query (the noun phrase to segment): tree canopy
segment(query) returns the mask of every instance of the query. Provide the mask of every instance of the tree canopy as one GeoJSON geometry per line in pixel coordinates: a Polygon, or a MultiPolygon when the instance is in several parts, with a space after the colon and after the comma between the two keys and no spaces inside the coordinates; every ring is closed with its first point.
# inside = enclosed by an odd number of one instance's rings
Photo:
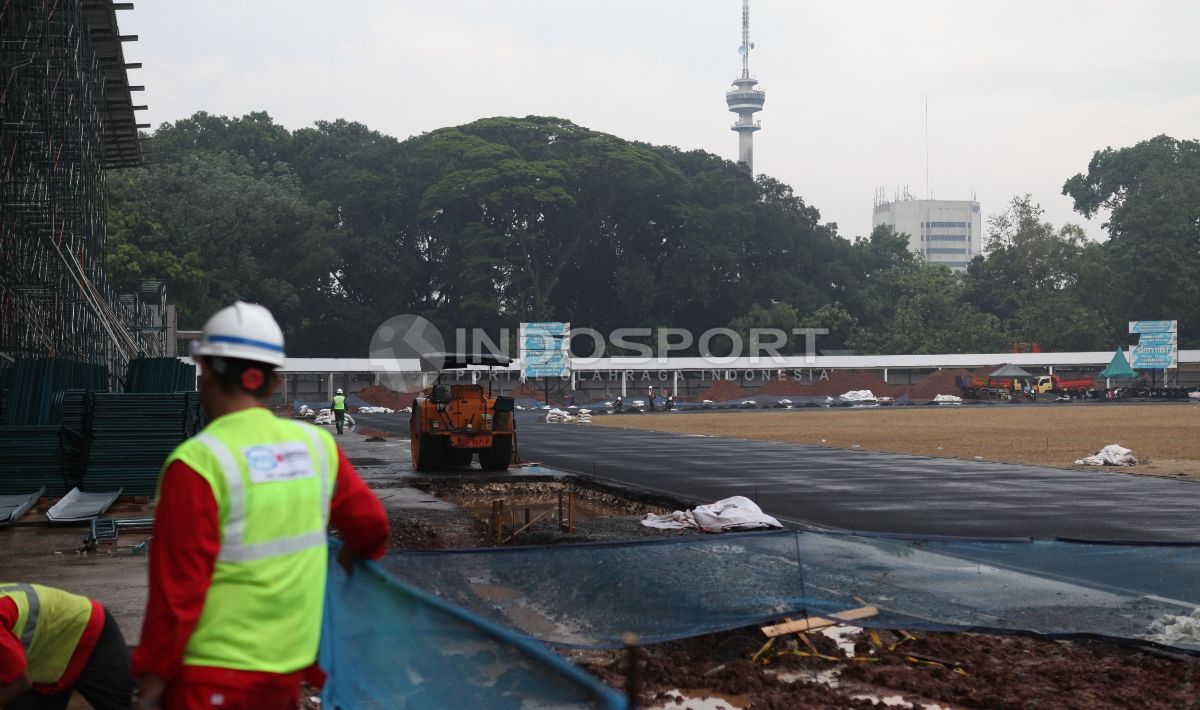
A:
{"type": "Polygon", "coordinates": [[[395,314],[420,314],[445,327],[511,328],[530,320],[566,320],[604,332],[621,327],[713,328],[820,327],[831,329],[818,346],[876,353],[980,352],[1002,349],[1014,341],[1034,340],[1051,349],[1108,349],[1119,342],[1127,319],[1200,316],[1196,288],[1200,174],[1197,144],[1160,137],[1126,150],[1098,152],[1086,175],[1075,176],[1064,187],[1082,214],[1111,211],[1109,242],[1089,242],[1078,227],[1049,225],[1032,197],[1019,197],[990,221],[987,247],[963,275],[927,264],[907,249],[907,238],[884,227],[850,242],[788,186],[708,153],[628,141],[553,117],[489,118],[400,140],[343,119],[289,132],[262,112],[235,118],[198,113],[155,130],[153,164],[110,175],[108,271],[119,289],[142,277],[164,278],[184,328],[199,328],[208,314],[236,298],[261,302],[277,314],[293,355],[364,356],[374,328],[395,314]],[[1187,274],[1164,276],[1156,267],[1189,253],[1187,274]]]}

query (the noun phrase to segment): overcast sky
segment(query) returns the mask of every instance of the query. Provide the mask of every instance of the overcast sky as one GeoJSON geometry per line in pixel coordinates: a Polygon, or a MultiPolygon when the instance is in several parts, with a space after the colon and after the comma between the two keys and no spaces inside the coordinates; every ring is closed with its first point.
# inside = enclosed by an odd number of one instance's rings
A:
{"type": "MultiPolygon", "coordinates": [[[[1055,223],[1083,221],[1060,194],[1063,181],[1086,168],[1095,149],[1126,146],[1161,133],[1194,139],[1200,118],[1200,4],[1192,0],[1011,0],[1005,3],[751,0],[752,70],[768,95],[755,142],[755,169],[789,184],[847,237],[869,233],[874,191],[907,186],[917,197],[926,193],[925,102],[929,105],[929,190],[938,199],[968,199],[974,193],[988,216],[1017,194],[1032,193],[1055,223]]],[[[399,138],[488,116],[554,115],[628,139],[704,149],[735,160],[737,140],[723,94],[740,70],[740,0],[445,0],[441,2],[326,0],[145,0],[119,15],[122,33],[141,36],[126,46],[127,61],[145,62],[130,80],[146,86],[142,119],[156,125],[202,111],[234,115],[262,109],[293,130],[321,119],[346,118],[399,138]]],[[[1098,222],[1085,225],[1093,238],[1102,237],[1098,222]]]]}

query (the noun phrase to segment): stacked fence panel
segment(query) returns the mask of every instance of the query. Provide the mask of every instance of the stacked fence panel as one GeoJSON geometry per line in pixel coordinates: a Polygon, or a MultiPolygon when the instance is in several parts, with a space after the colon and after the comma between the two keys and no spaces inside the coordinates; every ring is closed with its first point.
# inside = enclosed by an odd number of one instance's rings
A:
{"type": "Polygon", "coordinates": [[[122,487],[126,495],[152,495],[155,491],[159,474],[166,458],[175,447],[202,427],[198,393],[152,393],[142,394],[98,393],[91,396],[91,427],[88,442],[88,464],[81,486],[86,491],[112,491],[122,487]]]}
{"type": "Polygon", "coordinates": [[[62,426],[0,426],[0,494],[9,495],[30,494],[45,486],[47,495],[63,495],[67,488],[63,474],[64,450],[62,426]]]}
{"type": "Polygon", "coordinates": [[[196,390],[196,367],[177,358],[169,357],[159,358],[137,358],[130,361],[125,384],[125,393],[168,393],[192,391],[196,390]]]}

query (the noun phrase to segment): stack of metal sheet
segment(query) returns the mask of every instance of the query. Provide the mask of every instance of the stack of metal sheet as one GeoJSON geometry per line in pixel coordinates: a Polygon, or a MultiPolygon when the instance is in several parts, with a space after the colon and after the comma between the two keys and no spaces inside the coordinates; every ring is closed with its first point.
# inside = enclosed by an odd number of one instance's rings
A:
{"type": "Polygon", "coordinates": [[[180,443],[197,432],[202,426],[198,393],[166,393],[135,394],[99,393],[91,395],[87,469],[81,487],[88,491],[109,491],[123,488],[127,495],[150,495],[154,493],[161,468],[169,453],[180,443]]]}
{"type": "Polygon", "coordinates": [[[0,494],[15,495],[32,493],[43,487],[48,495],[63,495],[68,489],[63,474],[63,464],[65,452],[61,426],[0,426],[0,494]]]}
{"type": "Polygon", "coordinates": [[[196,366],[173,357],[162,357],[160,358],[137,358],[130,361],[125,382],[125,393],[167,393],[196,391],[196,366]]]}

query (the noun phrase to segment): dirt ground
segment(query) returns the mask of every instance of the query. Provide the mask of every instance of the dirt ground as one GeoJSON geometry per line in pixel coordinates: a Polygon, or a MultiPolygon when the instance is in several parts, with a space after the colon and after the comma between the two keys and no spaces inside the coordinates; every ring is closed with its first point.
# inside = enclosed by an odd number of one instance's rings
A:
{"type": "MultiPolygon", "coordinates": [[[[755,627],[641,648],[637,676],[640,708],[812,708],[894,707],[961,708],[1161,708],[1200,707],[1200,659],[1161,655],[1102,642],[1071,642],[987,635],[914,633],[912,639],[881,631],[878,646],[865,633],[847,633],[842,648],[822,634],[782,638],[762,652],[766,637],[755,627]]],[[[47,527],[33,513],[18,526],[0,530],[0,568],[6,577],[52,584],[96,597],[112,608],[130,643],[137,641],[145,599],[145,555],[133,555],[131,549],[145,534],[123,536],[114,553],[75,555],[84,529],[47,527]]],[[[390,435],[371,441],[360,432],[340,439],[348,456],[390,512],[393,549],[444,549],[495,545],[494,530],[460,504],[441,476],[439,485],[426,485],[412,475],[406,440],[390,435]]],[[[642,529],[633,510],[661,511],[663,500],[630,498],[623,506],[607,497],[593,498],[586,505],[609,511],[578,523],[573,533],[561,533],[549,522],[515,538],[514,544],[564,543],[621,539],[665,532],[642,529]]],[[[629,679],[627,651],[565,651],[561,653],[616,689],[625,690],[629,679]]],[[[721,415],[611,418],[613,422],[708,421],[721,415]]],[[[453,479],[489,478],[474,491],[484,497],[497,494],[495,478],[465,470],[453,479]]],[[[783,414],[779,421],[818,422],[844,413],[783,414]]],[[[148,505],[123,505],[115,514],[131,517],[153,514],[148,505]]],[[[553,484],[526,479],[521,496],[553,484]]],[[[871,417],[878,412],[847,412],[871,417]]],[[[304,708],[320,707],[307,699],[304,708]]],[[[71,708],[87,707],[79,699],[71,708]]]]}
{"type": "Polygon", "coordinates": [[[1112,404],[1062,405],[1049,403],[1035,406],[953,406],[945,407],[807,410],[786,410],[596,417],[592,425],[610,426],[846,448],[854,448],[940,457],[975,459],[1076,468],[1073,462],[1114,442],[1132,450],[1142,463],[1124,470],[1135,473],[1200,480],[1200,404],[1112,404]]]}

